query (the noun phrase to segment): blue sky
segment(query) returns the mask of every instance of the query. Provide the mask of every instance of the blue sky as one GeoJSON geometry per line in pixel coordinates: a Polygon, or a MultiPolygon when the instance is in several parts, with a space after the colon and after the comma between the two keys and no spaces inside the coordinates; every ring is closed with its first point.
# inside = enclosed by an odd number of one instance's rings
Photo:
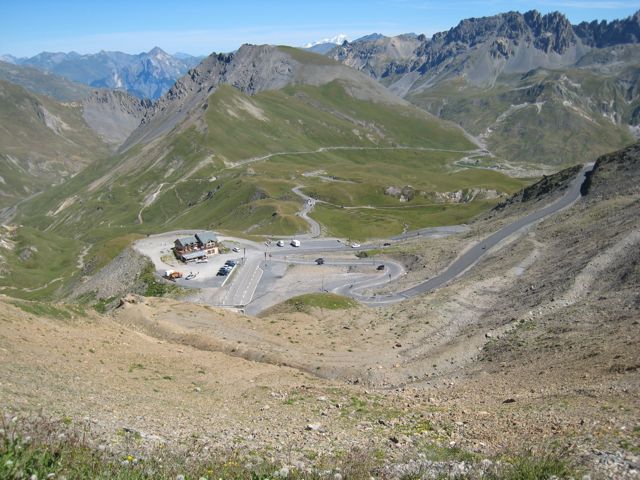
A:
{"type": "Polygon", "coordinates": [[[557,0],[553,1],[485,0],[327,0],[217,1],[113,0],[109,2],[94,1],[48,0],[6,1],[0,9],[0,54],[7,53],[19,56],[30,56],[43,51],[75,51],[89,54],[103,49],[137,53],[159,46],[170,53],[181,52],[204,54],[232,51],[243,43],[264,43],[300,46],[322,39],[344,34],[351,39],[374,32],[390,35],[409,32],[431,34],[454,27],[462,18],[485,16],[512,10],[524,11],[536,9],[543,13],[559,10],[566,14],[572,23],[588,20],[625,18],[640,9],[640,0],[557,0]]]}

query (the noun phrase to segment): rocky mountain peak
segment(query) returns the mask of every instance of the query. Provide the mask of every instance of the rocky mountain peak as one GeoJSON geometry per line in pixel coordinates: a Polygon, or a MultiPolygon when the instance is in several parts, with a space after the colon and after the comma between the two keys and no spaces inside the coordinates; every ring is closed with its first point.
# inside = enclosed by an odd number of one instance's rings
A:
{"type": "Polygon", "coordinates": [[[605,20],[601,21],[583,22],[574,27],[577,35],[581,38],[584,43],[592,47],[602,48],[619,44],[632,43],[636,43],[640,42],[640,10],[633,15],[625,19],[608,22],[605,20]]]}
{"type": "Polygon", "coordinates": [[[148,55],[155,56],[161,55],[164,56],[168,56],[168,54],[158,46],[153,47],[148,53],[148,55]]]}
{"type": "Polygon", "coordinates": [[[495,38],[508,40],[518,44],[522,42],[530,42],[538,49],[547,53],[554,51],[559,54],[564,53],[576,40],[571,24],[565,16],[558,12],[542,15],[536,9],[522,14],[518,12],[509,12],[489,17],[464,19],[455,27],[448,31],[434,35],[433,41],[448,44],[457,43],[472,47],[495,38]]]}

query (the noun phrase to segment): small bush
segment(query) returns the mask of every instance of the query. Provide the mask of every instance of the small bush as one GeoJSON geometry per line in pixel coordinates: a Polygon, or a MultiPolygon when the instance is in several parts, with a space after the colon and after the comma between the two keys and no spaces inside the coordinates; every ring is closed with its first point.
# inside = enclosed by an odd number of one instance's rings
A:
{"type": "Polygon", "coordinates": [[[527,454],[513,458],[508,461],[509,466],[500,475],[496,477],[496,480],[535,480],[575,478],[577,474],[574,468],[565,460],[559,457],[551,455],[545,455],[539,457],[527,454]]]}

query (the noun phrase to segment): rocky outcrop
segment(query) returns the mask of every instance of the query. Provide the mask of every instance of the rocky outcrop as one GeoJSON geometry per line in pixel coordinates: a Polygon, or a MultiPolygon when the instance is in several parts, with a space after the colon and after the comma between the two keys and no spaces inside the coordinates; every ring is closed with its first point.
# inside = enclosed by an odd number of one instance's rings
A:
{"type": "Polygon", "coordinates": [[[413,35],[401,35],[394,37],[386,37],[378,35],[372,35],[370,39],[362,39],[351,43],[345,42],[328,54],[332,58],[344,64],[365,72],[374,78],[385,78],[397,73],[404,73],[407,69],[406,63],[425,39],[424,36],[420,37],[413,35]]]}
{"type": "Polygon", "coordinates": [[[636,43],[640,41],[639,12],[627,19],[609,23],[603,22],[582,23],[574,27],[565,16],[557,12],[543,15],[533,10],[525,13],[510,12],[488,17],[465,19],[449,31],[436,33],[429,40],[424,36],[403,36],[350,43],[346,42],[329,53],[331,57],[348,65],[361,70],[391,86],[394,90],[406,93],[409,88],[393,88],[395,83],[410,83],[409,87],[420,77],[440,78],[448,76],[462,76],[474,84],[492,84],[501,73],[524,73],[533,69],[574,65],[580,58],[592,49],[621,44],[636,43]],[[392,48],[402,42],[403,48],[392,48]]]}
{"type": "Polygon", "coordinates": [[[600,48],[629,43],[640,43],[640,10],[633,15],[623,20],[615,20],[611,22],[603,21],[599,22],[595,21],[589,22],[583,22],[574,27],[577,36],[586,44],[592,47],[600,48]]]}
{"type": "Polygon", "coordinates": [[[628,147],[612,153],[599,157],[592,171],[587,176],[586,182],[583,186],[583,195],[588,195],[590,199],[600,200],[621,195],[639,194],[640,190],[640,141],[628,147]]]}
{"type": "Polygon", "coordinates": [[[537,182],[517,192],[505,201],[494,207],[493,211],[500,211],[517,204],[533,203],[539,201],[548,201],[559,197],[568,187],[570,183],[581,170],[581,165],[576,165],[549,176],[545,176],[537,182]]]}
{"type": "Polygon", "coordinates": [[[120,146],[139,125],[145,113],[152,105],[151,101],[137,98],[120,91],[96,90],[82,102],[84,119],[87,123],[105,142],[115,147],[120,146]]]}

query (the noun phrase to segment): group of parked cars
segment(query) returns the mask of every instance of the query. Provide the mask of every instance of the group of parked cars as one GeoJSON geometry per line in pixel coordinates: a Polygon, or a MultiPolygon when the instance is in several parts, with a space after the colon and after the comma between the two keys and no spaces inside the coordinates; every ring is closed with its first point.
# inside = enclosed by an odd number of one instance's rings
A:
{"type": "Polygon", "coordinates": [[[237,264],[237,261],[233,260],[228,260],[224,263],[226,264],[218,270],[217,276],[227,276],[233,269],[237,264]]]}

